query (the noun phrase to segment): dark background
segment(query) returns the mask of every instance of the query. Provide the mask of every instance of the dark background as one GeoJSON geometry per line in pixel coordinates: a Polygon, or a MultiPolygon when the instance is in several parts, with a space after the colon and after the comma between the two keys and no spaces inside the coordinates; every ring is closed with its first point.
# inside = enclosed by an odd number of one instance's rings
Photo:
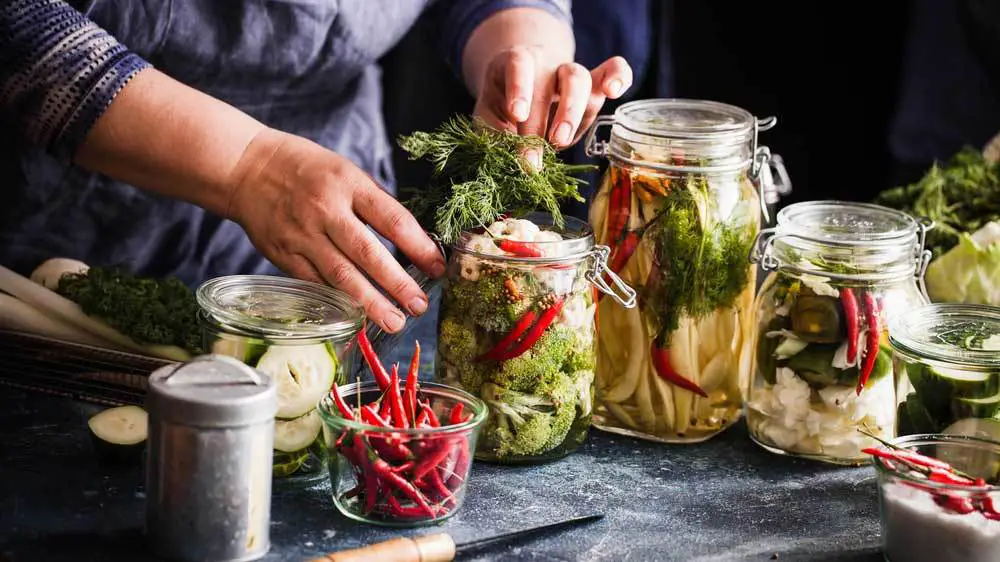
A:
{"type": "MultiPolygon", "coordinates": [[[[873,2],[730,2],[705,0],[651,0],[647,21],[656,41],[670,49],[668,54],[654,53],[644,80],[630,90],[629,99],[663,96],[663,82],[672,82],[671,97],[710,99],[738,105],[759,116],[777,115],[779,126],[762,135],[762,143],[783,156],[795,190],[782,203],[813,199],[869,200],[901,177],[891,177],[892,164],[887,147],[887,130],[898,96],[901,61],[910,3],[905,1],[873,2]],[[665,64],[672,77],[654,71],[665,64]],[[670,22],[669,31],[658,23],[670,22]]],[[[427,29],[419,25],[384,61],[386,117],[391,135],[432,129],[451,113],[471,110],[473,102],[453,73],[427,44],[427,29]]],[[[419,186],[428,172],[422,164],[410,163],[397,150],[396,169],[399,188],[419,186]]],[[[647,33],[640,15],[634,33],[647,33]]],[[[587,40],[586,30],[577,28],[578,42],[587,40]]],[[[576,151],[568,159],[580,160],[582,151],[576,151]]],[[[617,104],[610,104],[605,112],[612,111],[617,104]]]]}

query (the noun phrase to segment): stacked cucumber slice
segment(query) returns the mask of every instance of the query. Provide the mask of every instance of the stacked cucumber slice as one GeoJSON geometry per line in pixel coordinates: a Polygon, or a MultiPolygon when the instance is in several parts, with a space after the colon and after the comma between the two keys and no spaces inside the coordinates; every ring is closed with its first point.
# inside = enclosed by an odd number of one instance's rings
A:
{"type": "Polygon", "coordinates": [[[235,357],[271,377],[276,385],[278,404],[275,426],[273,471],[275,476],[287,476],[314,467],[321,468],[322,462],[310,462],[311,457],[322,457],[323,449],[318,440],[322,429],[322,421],[316,409],[317,405],[337,382],[340,364],[333,346],[328,343],[298,345],[284,344],[269,344],[257,339],[218,339],[212,347],[213,353],[235,357]]]}
{"type": "Polygon", "coordinates": [[[899,405],[897,434],[901,435],[941,432],[957,421],[968,418],[985,419],[1000,419],[1000,371],[968,370],[924,364],[916,361],[901,360],[899,365],[914,388],[899,405]]]}

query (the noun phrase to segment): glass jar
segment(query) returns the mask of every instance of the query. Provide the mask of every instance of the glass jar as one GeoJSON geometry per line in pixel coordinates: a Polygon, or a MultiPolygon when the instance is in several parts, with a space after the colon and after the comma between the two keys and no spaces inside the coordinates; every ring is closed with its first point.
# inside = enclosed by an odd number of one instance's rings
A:
{"type": "Polygon", "coordinates": [[[769,451],[840,464],[857,465],[867,461],[862,449],[877,444],[866,432],[886,440],[894,437],[895,392],[886,324],[893,317],[928,302],[921,278],[930,256],[924,248],[925,225],[902,212],[874,205],[831,201],[795,203],[778,212],[776,228],[762,231],[751,258],[769,272],[756,299],[755,374],[748,393],[747,420],[751,439],[769,451]]]}
{"type": "Polygon", "coordinates": [[[937,433],[975,435],[983,431],[990,439],[1000,439],[998,432],[1000,413],[1000,308],[986,305],[934,304],[908,311],[893,320],[889,327],[889,340],[893,353],[893,364],[899,387],[896,430],[898,435],[937,433]]]}
{"type": "Polygon", "coordinates": [[[205,347],[210,353],[233,357],[270,376],[275,381],[278,397],[273,458],[273,476],[283,482],[310,483],[322,480],[325,454],[321,437],[322,421],[316,407],[334,385],[346,383],[343,365],[351,365],[347,353],[348,343],[361,328],[364,318],[363,310],[346,294],[326,286],[283,277],[252,275],[238,275],[210,279],[196,290],[205,347]]]}
{"type": "Polygon", "coordinates": [[[758,195],[759,184],[770,185],[769,150],[757,144],[757,132],[772,127],[775,119],[759,120],[740,108],[708,101],[657,99],[625,103],[611,116],[598,121],[587,136],[587,154],[607,156],[610,165],[589,212],[598,243],[610,246],[609,268],[639,292],[639,308],[628,310],[605,298],[598,305],[597,405],[593,424],[600,429],[650,440],[672,443],[703,442],[738,421],[742,407],[742,391],[751,372],[752,305],[757,269],[746,260],[766,209],[758,195]],[[612,124],[609,142],[598,142],[595,134],[603,124],[612,124]]]}
{"type": "Polygon", "coordinates": [[[475,457],[479,460],[510,464],[539,462],[563,457],[578,448],[587,436],[593,405],[595,351],[594,326],[595,302],[603,291],[627,308],[635,305],[635,293],[606,269],[607,248],[594,245],[593,234],[587,224],[567,217],[564,229],[554,227],[551,215],[536,213],[521,219],[505,219],[477,232],[465,232],[451,249],[443,285],[439,317],[436,374],[439,381],[461,388],[487,402],[489,417],[479,439],[475,457]],[[611,279],[615,290],[604,280],[611,279]]]}

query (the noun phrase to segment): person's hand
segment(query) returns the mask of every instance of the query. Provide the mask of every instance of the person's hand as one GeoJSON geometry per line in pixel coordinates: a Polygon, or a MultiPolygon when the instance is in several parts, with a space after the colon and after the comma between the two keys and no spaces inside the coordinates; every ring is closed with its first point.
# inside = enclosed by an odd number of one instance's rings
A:
{"type": "Polygon", "coordinates": [[[371,177],[346,159],[306,139],[268,129],[255,137],[241,159],[234,176],[227,216],[242,226],[257,249],[283,271],[298,278],[331,285],[348,293],[363,306],[369,318],[387,331],[396,332],[403,326],[404,318],[396,306],[382,295],[364,276],[364,271],[410,314],[419,315],[427,310],[427,297],[365,223],[394,243],[421,269],[433,277],[439,277],[444,273],[445,263],[435,244],[425,233],[411,214],[395,199],[379,187],[371,177]]]}
{"type": "Polygon", "coordinates": [[[481,91],[473,113],[492,126],[526,135],[543,136],[559,150],[578,141],[596,117],[607,98],[618,99],[632,84],[632,70],[623,57],[612,57],[591,71],[576,63],[554,64],[546,61],[543,54],[524,47],[514,47],[495,56],[488,65],[481,91]]]}

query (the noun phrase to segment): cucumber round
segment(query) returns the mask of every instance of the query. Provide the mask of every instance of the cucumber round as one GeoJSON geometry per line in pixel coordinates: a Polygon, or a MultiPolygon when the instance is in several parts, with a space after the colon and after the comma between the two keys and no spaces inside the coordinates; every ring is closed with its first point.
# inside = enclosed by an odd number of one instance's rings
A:
{"type": "Polygon", "coordinates": [[[315,408],[321,399],[329,392],[335,381],[337,368],[337,362],[330,352],[330,348],[326,344],[296,345],[272,345],[261,357],[255,368],[271,377],[275,382],[278,399],[277,418],[291,420],[302,416],[315,408]]]}
{"type": "Polygon", "coordinates": [[[313,409],[309,413],[292,420],[280,420],[275,423],[274,449],[281,452],[292,453],[308,448],[318,437],[322,429],[322,420],[317,410],[313,409]]]}
{"type": "Polygon", "coordinates": [[[148,416],[145,410],[139,407],[130,405],[111,408],[105,410],[95,415],[88,420],[88,426],[91,432],[96,452],[102,457],[114,460],[130,461],[140,458],[148,435],[148,416]]]}
{"type": "Polygon", "coordinates": [[[993,418],[1000,414],[1000,388],[996,393],[991,396],[980,398],[970,398],[964,397],[958,398],[954,406],[955,411],[960,417],[981,418],[993,418]]]}
{"type": "MultiPolygon", "coordinates": [[[[983,449],[979,450],[963,447],[939,445],[936,452],[937,457],[974,477],[979,477],[994,483],[1000,475],[1000,461],[995,451],[983,449]]],[[[947,435],[956,435],[976,437],[1000,442],[1000,420],[972,418],[957,420],[942,432],[947,435]]]]}
{"type": "Polygon", "coordinates": [[[249,365],[255,365],[268,349],[268,345],[265,343],[244,338],[232,339],[221,338],[213,342],[211,352],[215,354],[227,356],[235,358],[249,365]]]}

